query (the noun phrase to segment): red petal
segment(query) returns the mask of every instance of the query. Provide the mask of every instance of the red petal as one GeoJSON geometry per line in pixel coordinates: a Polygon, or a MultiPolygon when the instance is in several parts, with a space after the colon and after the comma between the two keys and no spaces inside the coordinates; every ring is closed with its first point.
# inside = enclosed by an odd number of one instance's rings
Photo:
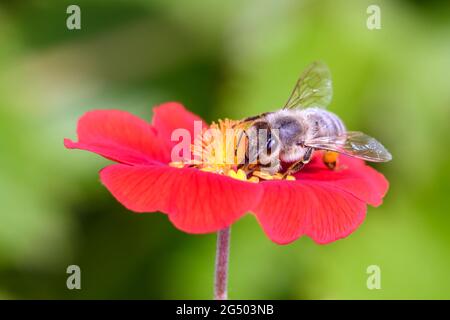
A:
{"type": "Polygon", "coordinates": [[[163,144],[157,139],[155,131],[150,124],[139,118],[127,112],[115,110],[98,110],[85,113],[79,120],[77,130],[79,142],[73,142],[67,139],[64,141],[67,148],[73,149],[73,148],[86,150],[97,153],[109,159],[119,162],[130,164],[142,164],[151,163],[155,161],[169,161],[169,155],[163,144]]]}
{"type": "Polygon", "coordinates": [[[259,205],[254,211],[265,232],[271,240],[279,244],[288,244],[303,235],[308,235],[318,243],[325,244],[347,236],[357,228],[364,220],[366,209],[365,203],[348,193],[320,182],[304,181],[294,181],[290,182],[284,181],[270,181],[262,183],[264,187],[264,195],[259,205]]]}
{"type": "Polygon", "coordinates": [[[335,170],[331,170],[324,165],[320,156],[316,156],[312,162],[299,172],[296,175],[297,180],[304,181],[320,181],[324,185],[330,186],[352,194],[359,199],[374,206],[378,206],[382,203],[382,199],[387,192],[389,184],[383,175],[371,167],[366,165],[364,161],[346,156],[340,155],[339,160],[339,167],[335,170]]]}
{"type": "Polygon", "coordinates": [[[194,132],[194,122],[198,120],[202,128],[207,128],[207,124],[198,116],[186,110],[183,105],[175,102],[170,102],[161,105],[153,109],[154,114],[152,123],[157,132],[158,136],[171,147],[179,142],[175,141],[171,141],[171,136],[173,131],[180,128],[187,129],[191,135],[191,142],[192,144],[196,135],[202,132],[194,132]]]}
{"type": "Polygon", "coordinates": [[[132,211],[141,212],[161,211],[169,214],[169,218],[177,228],[190,233],[206,233],[216,231],[230,225],[248,211],[252,210],[259,200],[262,193],[261,185],[237,180],[216,174],[203,172],[192,168],[186,168],[180,169],[167,166],[138,166],[112,165],[101,170],[100,175],[102,182],[119,202],[132,211]]]}

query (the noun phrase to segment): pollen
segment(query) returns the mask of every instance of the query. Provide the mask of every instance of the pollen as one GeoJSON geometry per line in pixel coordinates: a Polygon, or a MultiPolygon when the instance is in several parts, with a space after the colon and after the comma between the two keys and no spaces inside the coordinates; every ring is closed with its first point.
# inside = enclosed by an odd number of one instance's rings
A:
{"type": "Polygon", "coordinates": [[[324,150],[322,159],[324,164],[330,169],[334,169],[336,168],[339,155],[339,153],[331,151],[325,151],[324,150]]]}

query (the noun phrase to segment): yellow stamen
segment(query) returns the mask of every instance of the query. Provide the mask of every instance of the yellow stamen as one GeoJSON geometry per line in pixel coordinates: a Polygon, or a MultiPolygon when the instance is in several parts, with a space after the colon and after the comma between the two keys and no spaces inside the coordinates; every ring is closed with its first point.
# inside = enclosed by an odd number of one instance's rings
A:
{"type": "MultiPolygon", "coordinates": [[[[209,128],[196,137],[191,148],[194,158],[190,163],[191,164],[200,169],[206,167],[211,168],[211,172],[221,173],[225,173],[234,168],[239,164],[243,162],[244,153],[236,153],[238,136],[234,128],[239,121],[226,119],[224,120],[219,120],[218,123],[212,123],[209,128]]],[[[243,145],[239,147],[242,149],[243,145]]]]}

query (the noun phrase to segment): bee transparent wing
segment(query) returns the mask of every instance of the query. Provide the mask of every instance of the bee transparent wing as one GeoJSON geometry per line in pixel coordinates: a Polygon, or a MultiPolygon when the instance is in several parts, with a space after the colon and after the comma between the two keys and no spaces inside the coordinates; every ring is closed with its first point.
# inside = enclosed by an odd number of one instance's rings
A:
{"type": "Polygon", "coordinates": [[[310,65],[307,68],[301,75],[292,93],[284,107],[284,109],[289,109],[315,107],[326,108],[332,100],[332,87],[331,74],[327,66],[322,62],[315,62],[310,65]]]}
{"type": "Polygon", "coordinates": [[[391,160],[392,156],[380,142],[373,138],[361,132],[346,132],[343,136],[314,138],[313,140],[305,142],[305,145],[313,148],[333,151],[344,154],[361,159],[374,162],[386,162],[391,160]]]}

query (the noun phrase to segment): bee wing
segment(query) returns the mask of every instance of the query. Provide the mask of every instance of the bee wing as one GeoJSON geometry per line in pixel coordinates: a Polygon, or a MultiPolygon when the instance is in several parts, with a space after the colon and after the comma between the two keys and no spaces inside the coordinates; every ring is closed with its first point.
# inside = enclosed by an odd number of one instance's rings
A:
{"type": "Polygon", "coordinates": [[[386,162],[391,160],[392,156],[380,142],[373,138],[361,132],[346,132],[344,135],[332,137],[325,137],[315,138],[310,141],[305,142],[305,145],[313,148],[333,151],[344,154],[361,159],[374,162],[386,162]]]}
{"type": "Polygon", "coordinates": [[[331,101],[332,97],[332,87],[331,74],[327,66],[322,62],[315,62],[310,65],[307,68],[301,75],[296,84],[287,102],[284,107],[284,109],[315,107],[326,108],[331,101]]]}

